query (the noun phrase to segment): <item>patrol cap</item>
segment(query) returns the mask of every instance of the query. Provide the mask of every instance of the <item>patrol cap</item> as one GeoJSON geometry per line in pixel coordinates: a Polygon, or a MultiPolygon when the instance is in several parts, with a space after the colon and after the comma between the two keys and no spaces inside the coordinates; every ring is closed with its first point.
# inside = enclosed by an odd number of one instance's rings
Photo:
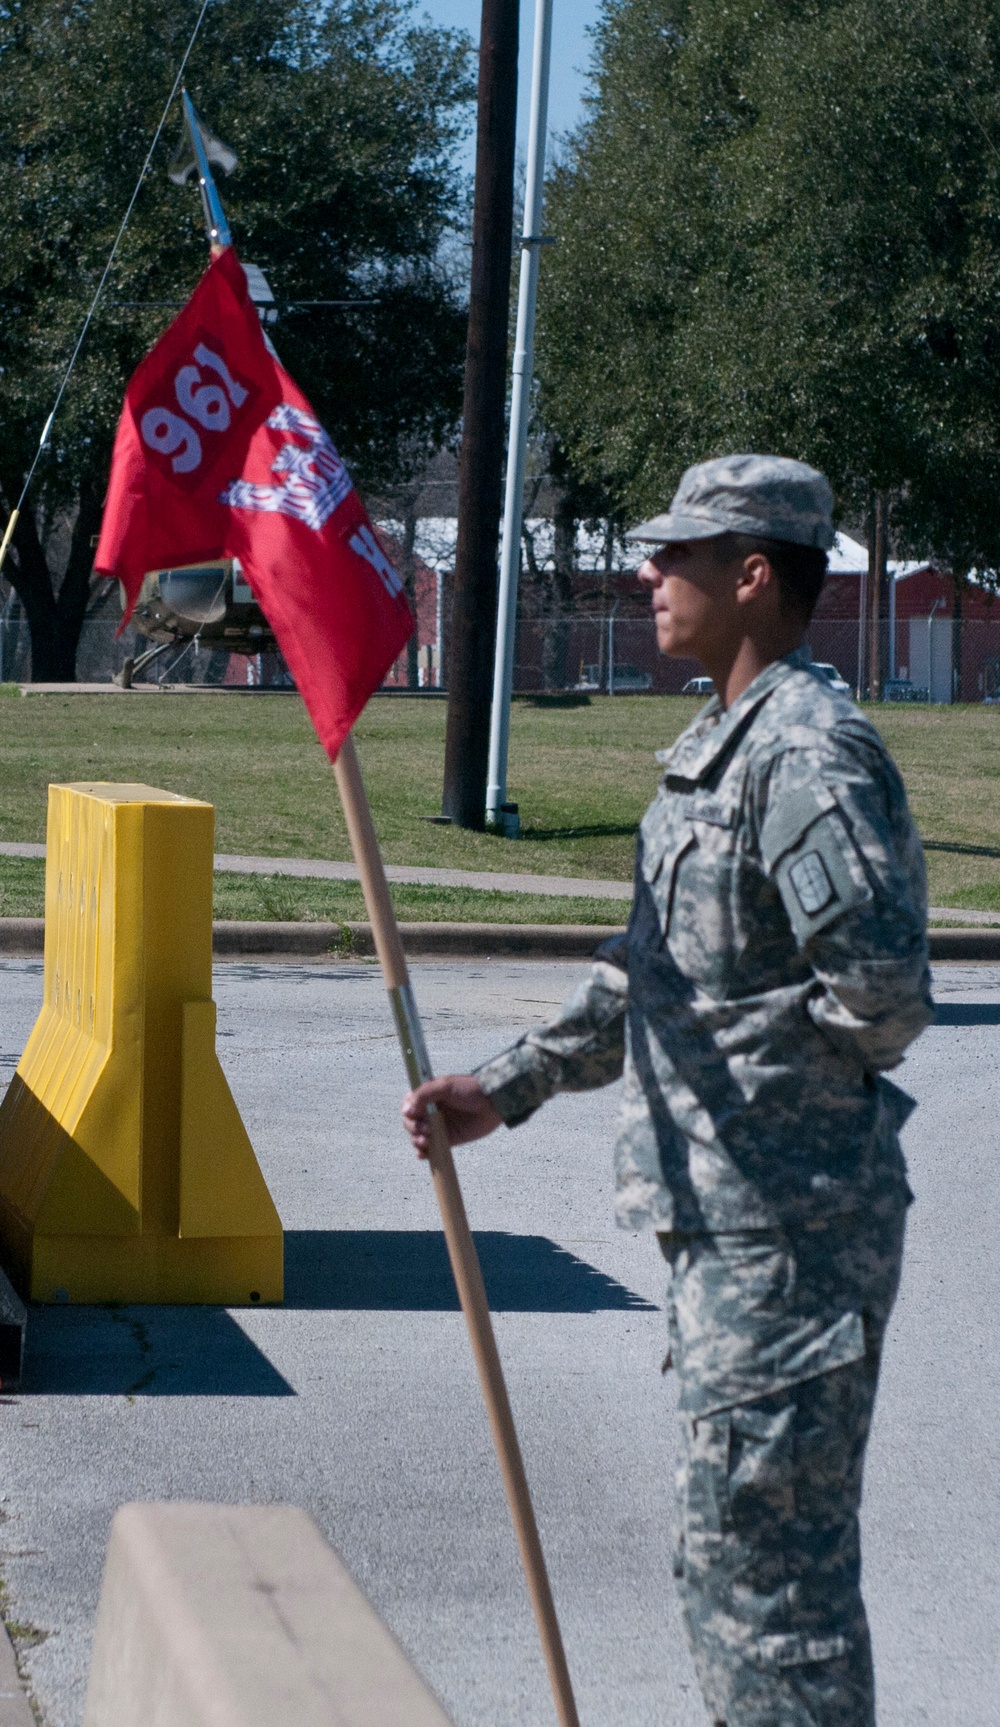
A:
{"type": "Polygon", "coordinates": [[[628,531],[626,539],[663,544],[709,538],[732,532],[827,549],[835,542],[832,521],[833,495],[829,483],[819,471],[800,461],[773,455],[743,454],[717,458],[691,466],[685,471],[668,511],[628,531]]]}

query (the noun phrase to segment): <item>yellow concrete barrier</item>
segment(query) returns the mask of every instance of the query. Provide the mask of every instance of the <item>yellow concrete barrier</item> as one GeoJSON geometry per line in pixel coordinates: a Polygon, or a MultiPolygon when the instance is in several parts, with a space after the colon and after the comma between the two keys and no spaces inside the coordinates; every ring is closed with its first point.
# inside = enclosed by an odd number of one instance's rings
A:
{"type": "Polygon", "coordinates": [[[47,845],[44,1004],[0,1111],[0,1253],[23,1293],[38,1301],[216,1303],[235,1305],[283,1299],[282,1227],[215,1053],[215,1005],[211,998],[213,809],[209,804],[140,785],[90,784],[50,785],[47,845]]]}

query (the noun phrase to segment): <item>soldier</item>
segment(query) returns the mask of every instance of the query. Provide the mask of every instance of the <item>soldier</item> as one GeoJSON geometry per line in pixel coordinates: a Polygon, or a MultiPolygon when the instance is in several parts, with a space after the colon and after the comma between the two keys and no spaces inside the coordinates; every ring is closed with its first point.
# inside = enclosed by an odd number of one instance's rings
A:
{"type": "Polygon", "coordinates": [[[615,1162],[619,1224],[655,1230],[671,1273],[667,1307],[681,1418],[675,1571],[698,1675],[712,1721],[731,1727],[874,1727],[870,1642],[860,1590],[859,1511],[863,1465],[884,1333],[897,1288],[909,1191],[897,1133],[913,1102],[884,1076],[931,1018],[923,857],[899,775],[872,724],[813,669],[803,638],[825,574],[833,497],[823,475],[796,460],[752,455],[709,460],[686,471],[669,511],[632,532],[657,547],[638,573],[650,593],[661,652],[701,660],[718,694],[660,757],[663,778],[639,829],[634,901],[627,933],[599,949],[588,978],[548,1027],[532,1031],[472,1075],[431,1080],[404,1100],[404,1120],[418,1150],[426,1152],[428,1106],[440,1109],[454,1144],[522,1122],[551,1095],[625,1079],[615,1162]]]}

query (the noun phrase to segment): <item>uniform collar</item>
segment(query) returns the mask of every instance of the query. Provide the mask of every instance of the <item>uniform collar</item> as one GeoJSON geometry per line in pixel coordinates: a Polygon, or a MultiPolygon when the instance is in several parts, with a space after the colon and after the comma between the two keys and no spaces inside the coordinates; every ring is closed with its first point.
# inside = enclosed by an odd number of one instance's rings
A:
{"type": "Polygon", "coordinates": [[[802,647],[769,664],[727,710],[723,710],[717,695],[683,733],[671,749],[656,752],[656,758],[672,775],[693,781],[702,779],[757,710],[778,686],[794,671],[808,668],[812,662],[808,648],[802,647]]]}

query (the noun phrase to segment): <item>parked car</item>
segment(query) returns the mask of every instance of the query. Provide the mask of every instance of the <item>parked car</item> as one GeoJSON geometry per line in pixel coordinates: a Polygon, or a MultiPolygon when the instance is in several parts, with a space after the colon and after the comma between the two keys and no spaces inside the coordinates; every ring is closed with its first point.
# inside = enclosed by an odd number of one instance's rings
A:
{"type": "Polygon", "coordinates": [[[832,663],[820,662],[813,662],[812,669],[824,676],[833,688],[842,693],[851,694],[851,687],[843,678],[837,669],[832,663]]]}
{"type": "Polygon", "coordinates": [[[710,696],[715,693],[715,687],[712,679],[707,676],[698,676],[690,678],[683,687],[681,693],[685,695],[702,696],[710,696]]]}
{"type": "MultiPolygon", "coordinates": [[[[653,674],[628,664],[615,664],[613,668],[613,693],[635,693],[651,690],[653,683],[653,674]]],[[[580,680],[572,687],[577,691],[597,692],[607,688],[607,672],[601,673],[598,665],[582,664],[580,680]]]]}
{"type": "Polygon", "coordinates": [[[917,686],[909,679],[891,679],[884,682],[882,688],[882,699],[887,702],[900,702],[925,703],[929,701],[928,689],[917,686]]]}
{"type": "Polygon", "coordinates": [[[612,669],[614,691],[623,693],[647,691],[651,689],[653,684],[653,674],[631,665],[625,664],[615,664],[612,669]]]}

